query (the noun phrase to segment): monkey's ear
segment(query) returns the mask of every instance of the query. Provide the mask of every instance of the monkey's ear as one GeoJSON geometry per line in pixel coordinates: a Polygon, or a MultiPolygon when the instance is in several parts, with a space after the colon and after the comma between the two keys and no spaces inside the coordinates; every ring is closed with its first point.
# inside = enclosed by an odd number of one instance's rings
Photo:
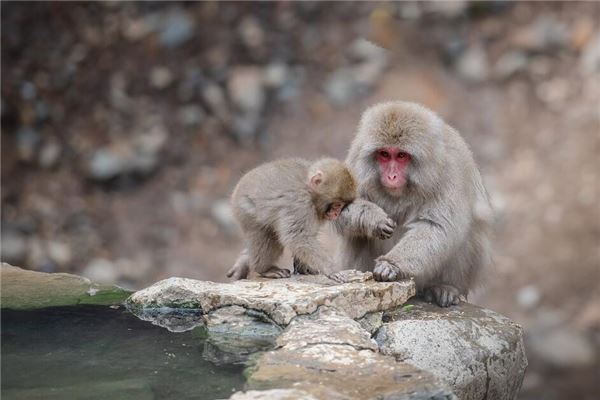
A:
{"type": "Polygon", "coordinates": [[[315,188],[319,186],[323,181],[323,173],[321,170],[317,170],[311,175],[309,180],[310,184],[311,187],[315,188]]]}

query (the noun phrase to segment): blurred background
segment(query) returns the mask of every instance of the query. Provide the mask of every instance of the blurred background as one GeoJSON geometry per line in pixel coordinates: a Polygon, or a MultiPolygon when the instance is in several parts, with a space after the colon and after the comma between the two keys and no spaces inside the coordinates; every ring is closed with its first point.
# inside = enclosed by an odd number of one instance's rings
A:
{"type": "Polygon", "coordinates": [[[399,99],[421,102],[438,112],[464,135],[478,161],[497,211],[495,268],[486,285],[470,300],[503,313],[525,326],[530,364],[521,395],[521,399],[593,399],[598,395],[600,363],[600,3],[559,3],[461,2],[444,3],[285,3],[65,3],[2,3],[1,51],[2,185],[2,260],[29,269],[48,272],[70,272],[136,289],[172,275],[221,281],[241,248],[241,239],[227,199],[241,174],[261,162],[280,157],[345,156],[362,110],[380,100],[399,99]]]}

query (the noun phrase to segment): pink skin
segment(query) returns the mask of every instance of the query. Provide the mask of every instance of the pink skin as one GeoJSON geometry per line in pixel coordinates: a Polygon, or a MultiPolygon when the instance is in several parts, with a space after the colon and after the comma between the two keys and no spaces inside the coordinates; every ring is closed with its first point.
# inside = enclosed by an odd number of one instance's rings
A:
{"type": "Polygon", "coordinates": [[[339,217],[340,214],[344,206],[344,202],[334,202],[329,209],[326,214],[326,218],[329,220],[334,220],[339,217]]]}
{"type": "Polygon", "coordinates": [[[406,171],[411,159],[409,154],[395,147],[384,147],[386,148],[381,148],[376,151],[376,159],[380,168],[381,178],[381,184],[392,192],[396,192],[403,188],[406,183],[406,171]]]}

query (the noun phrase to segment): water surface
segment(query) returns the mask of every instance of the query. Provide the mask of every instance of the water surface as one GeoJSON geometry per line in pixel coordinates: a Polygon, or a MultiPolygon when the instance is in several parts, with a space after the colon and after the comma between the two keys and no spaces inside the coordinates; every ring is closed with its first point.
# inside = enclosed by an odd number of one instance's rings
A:
{"type": "Polygon", "coordinates": [[[2,310],[1,345],[1,395],[3,400],[18,399],[211,399],[228,398],[235,390],[241,390],[244,383],[241,366],[217,366],[203,358],[205,339],[196,331],[174,333],[138,319],[123,309],[116,310],[106,307],[87,306],[26,311],[2,310]]]}

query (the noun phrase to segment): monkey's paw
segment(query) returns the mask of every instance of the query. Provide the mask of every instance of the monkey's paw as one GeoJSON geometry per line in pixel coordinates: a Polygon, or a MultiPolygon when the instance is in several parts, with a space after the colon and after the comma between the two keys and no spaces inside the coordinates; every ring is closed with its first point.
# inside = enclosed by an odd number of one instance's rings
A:
{"type": "Polygon", "coordinates": [[[378,222],[373,232],[373,235],[378,238],[383,240],[388,239],[392,236],[396,227],[396,223],[390,218],[386,218],[385,220],[378,222]]]}
{"type": "Polygon", "coordinates": [[[320,274],[320,273],[319,269],[314,268],[302,262],[298,259],[294,257],[293,262],[294,273],[296,274],[311,275],[316,275],[320,274]]]}
{"type": "Polygon", "coordinates": [[[384,260],[377,260],[373,272],[373,276],[376,281],[380,281],[384,282],[389,281],[394,281],[411,278],[410,277],[409,273],[397,266],[388,261],[384,260]]]}
{"type": "Polygon", "coordinates": [[[437,303],[441,307],[448,307],[452,305],[458,305],[460,301],[460,293],[458,289],[450,285],[439,284],[431,286],[425,289],[423,295],[424,300],[428,302],[433,302],[437,303]]]}
{"type": "Polygon", "coordinates": [[[246,279],[249,273],[249,266],[246,264],[237,264],[228,270],[226,276],[233,279],[234,280],[246,279]]]}
{"type": "Polygon", "coordinates": [[[261,276],[266,278],[275,279],[289,278],[291,275],[290,271],[286,269],[282,269],[276,266],[273,266],[264,272],[260,273],[261,276]]]}

